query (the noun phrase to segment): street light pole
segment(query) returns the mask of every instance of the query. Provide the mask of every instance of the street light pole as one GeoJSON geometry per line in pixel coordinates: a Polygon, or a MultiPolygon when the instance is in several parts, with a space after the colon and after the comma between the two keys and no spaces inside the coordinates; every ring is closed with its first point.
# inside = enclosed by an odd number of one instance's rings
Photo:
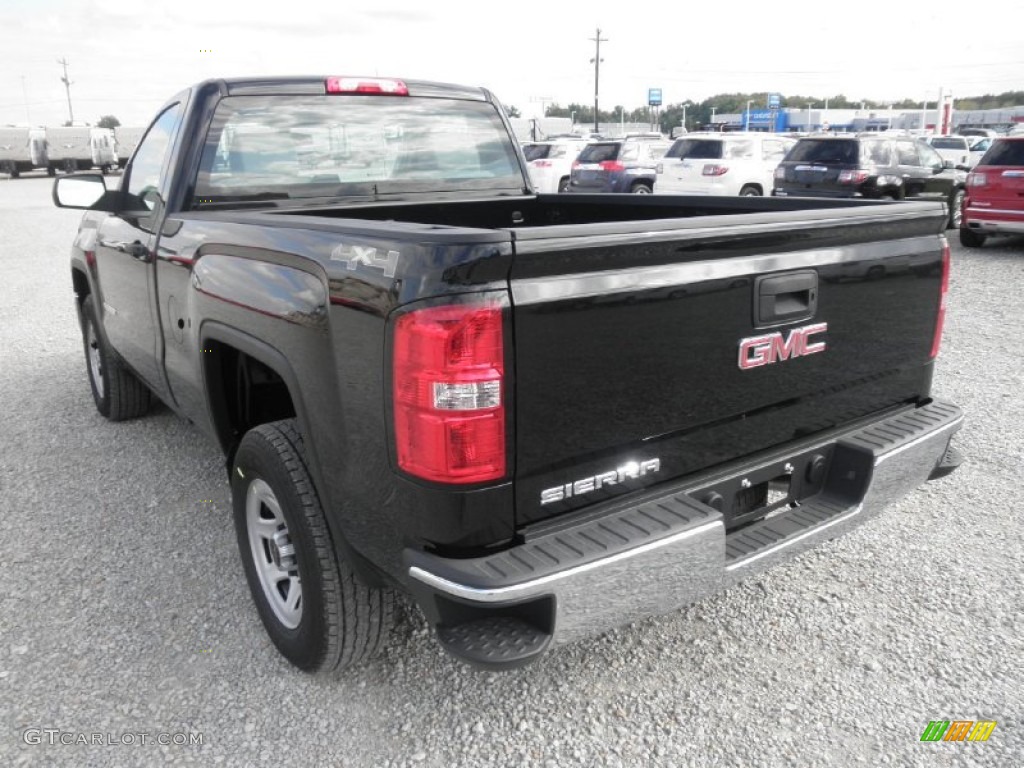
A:
{"type": "Polygon", "coordinates": [[[599,134],[599,66],[601,62],[600,53],[600,43],[609,41],[601,37],[601,29],[597,28],[596,33],[596,37],[589,39],[595,42],[596,46],[595,56],[591,61],[595,66],[595,81],[594,104],[594,132],[599,134]]]}
{"type": "Polygon", "coordinates": [[[753,100],[747,100],[746,116],[745,114],[746,122],[745,131],[749,133],[750,127],[750,113],[751,105],[753,100]]]}
{"type": "Polygon", "coordinates": [[[716,108],[715,106],[711,106],[711,129],[715,131],[714,115],[715,117],[716,108]]]}
{"type": "Polygon", "coordinates": [[[691,106],[690,102],[685,102],[681,105],[683,110],[682,120],[683,134],[688,132],[687,126],[686,115],[688,106],[691,106]]]}
{"type": "Polygon", "coordinates": [[[808,103],[807,106],[807,121],[806,132],[809,134],[811,131],[811,110],[812,104],[808,103]]]}
{"type": "Polygon", "coordinates": [[[22,74],[21,79],[23,91],[23,95],[25,103],[26,117],[26,121],[31,124],[31,119],[30,115],[28,95],[27,94],[26,77],[22,74]]]}

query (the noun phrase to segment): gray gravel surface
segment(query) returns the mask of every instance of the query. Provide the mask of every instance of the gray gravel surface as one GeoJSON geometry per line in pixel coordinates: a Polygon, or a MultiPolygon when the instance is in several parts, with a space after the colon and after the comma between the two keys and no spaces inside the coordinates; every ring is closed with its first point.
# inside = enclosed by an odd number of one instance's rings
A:
{"type": "Polygon", "coordinates": [[[446,657],[414,610],[406,609],[389,651],[371,663],[329,679],[311,678],[284,663],[268,641],[251,604],[235,545],[222,460],[215,445],[162,406],[144,420],[117,425],[104,422],[91,403],[66,262],[79,215],[51,207],[47,178],[0,179],[0,640],[0,765],[196,765],[497,766],[1024,765],[1024,608],[1021,478],[1024,431],[1021,352],[1024,336],[1024,240],[968,252],[954,242],[952,296],[936,391],[965,407],[969,420],[958,441],[970,462],[952,477],[930,484],[855,532],[691,608],[555,651],[525,670],[503,674],[476,673],[446,657]],[[119,738],[129,734],[201,733],[202,746],[41,744],[25,744],[24,729],[33,727],[119,738]],[[988,743],[921,744],[917,739],[932,719],[995,719],[999,723],[988,743]]]}

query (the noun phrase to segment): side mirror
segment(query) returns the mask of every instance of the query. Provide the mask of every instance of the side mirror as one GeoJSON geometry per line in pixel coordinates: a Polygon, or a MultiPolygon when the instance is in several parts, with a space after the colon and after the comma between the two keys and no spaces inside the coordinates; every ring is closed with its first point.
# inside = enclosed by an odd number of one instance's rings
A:
{"type": "Polygon", "coordinates": [[[111,198],[113,193],[107,190],[102,174],[95,174],[87,173],[70,175],[57,178],[54,183],[52,196],[54,204],[61,208],[101,210],[114,211],[111,198]]]}
{"type": "Polygon", "coordinates": [[[954,161],[946,159],[948,160],[943,160],[942,165],[944,169],[951,169],[955,167],[954,161]]]}
{"type": "Polygon", "coordinates": [[[963,171],[970,171],[971,167],[967,165],[961,164],[957,164],[955,167],[956,170],[963,171]]]}

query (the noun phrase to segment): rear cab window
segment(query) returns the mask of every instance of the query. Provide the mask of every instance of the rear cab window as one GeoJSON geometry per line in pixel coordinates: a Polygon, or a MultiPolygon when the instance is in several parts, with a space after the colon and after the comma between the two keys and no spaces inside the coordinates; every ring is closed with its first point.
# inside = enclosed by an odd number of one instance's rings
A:
{"type": "Polygon", "coordinates": [[[968,143],[966,139],[954,137],[932,137],[928,143],[935,149],[958,150],[968,151],[968,143]]]}
{"type": "Polygon", "coordinates": [[[494,103],[438,97],[259,95],[227,96],[218,103],[204,147],[195,189],[194,207],[253,201],[274,205],[279,201],[350,196],[381,198],[389,195],[521,190],[523,183],[516,152],[494,103]]]}

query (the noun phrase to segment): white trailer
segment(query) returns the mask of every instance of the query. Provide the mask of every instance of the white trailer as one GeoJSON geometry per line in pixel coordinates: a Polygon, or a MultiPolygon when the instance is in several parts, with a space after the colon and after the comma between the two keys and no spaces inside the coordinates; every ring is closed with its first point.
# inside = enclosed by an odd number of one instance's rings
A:
{"type": "Polygon", "coordinates": [[[116,146],[117,163],[122,168],[126,165],[131,156],[146,130],[146,126],[127,127],[119,126],[114,129],[114,134],[116,146]]]}
{"type": "Polygon", "coordinates": [[[49,167],[52,171],[59,169],[69,173],[79,170],[87,170],[97,167],[104,171],[117,167],[117,160],[114,147],[114,137],[111,129],[72,126],[64,127],[46,128],[46,136],[49,167]]]}
{"type": "Polygon", "coordinates": [[[91,128],[90,133],[90,145],[92,166],[100,168],[104,172],[115,170],[118,166],[118,159],[116,153],[116,144],[114,130],[107,128],[91,128]]]}
{"type": "Polygon", "coordinates": [[[45,129],[36,129],[24,127],[2,127],[0,131],[0,173],[6,173],[15,179],[22,173],[38,168],[48,169],[48,160],[46,150],[45,129]]]}
{"type": "Polygon", "coordinates": [[[31,166],[29,132],[29,128],[0,128],[0,173],[7,173],[13,178],[17,178],[21,172],[29,170],[31,166]]]}

